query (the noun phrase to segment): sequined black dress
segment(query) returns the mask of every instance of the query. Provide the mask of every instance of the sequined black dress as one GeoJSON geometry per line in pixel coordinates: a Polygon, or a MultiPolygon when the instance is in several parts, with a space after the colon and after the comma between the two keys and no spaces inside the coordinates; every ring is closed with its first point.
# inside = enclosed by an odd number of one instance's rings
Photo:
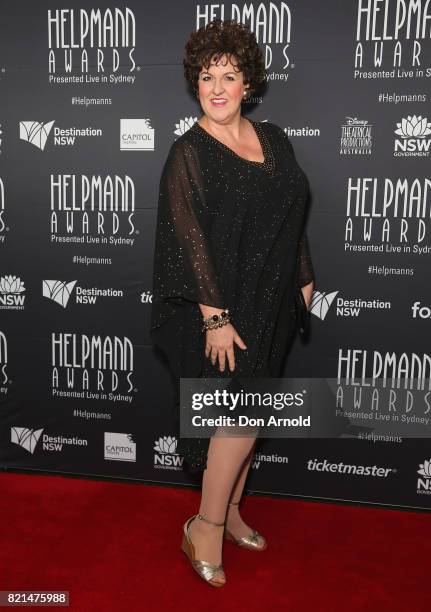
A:
{"type": "MultiPolygon", "coordinates": [[[[197,122],[172,144],[161,174],[154,258],[151,334],[152,342],[164,352],[176,383],[177,401],[173,417],[178,420],[179,377],[222,376],[229,377],[280,376],[285,355],[294,328],[293,287],[303,286],[315,279],[304,224],[309,185],[305,174],[297,163],[291,143],[284,131],[274,123],[251,121],[262,146],[265,158],[263,163],[246,160],[211,135],[197,122]],[[205,356],[205,337],[201,330],[202,320],[199,303],[230,310],[232,323],[248,348],[244,351],[234,344],[236,370],[230,372],[227,361],[224,373],[205,356]]],[[[182,455],[192,471],[204,470],[206,464],[209,438],[181,438],[177,429],[177,452],[182,455]]]]}

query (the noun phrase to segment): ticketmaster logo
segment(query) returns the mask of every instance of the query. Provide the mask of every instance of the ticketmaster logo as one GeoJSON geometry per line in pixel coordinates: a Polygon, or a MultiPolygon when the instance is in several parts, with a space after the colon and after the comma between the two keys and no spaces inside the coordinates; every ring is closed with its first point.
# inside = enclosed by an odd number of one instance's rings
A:
{"type": "Polygon", "coordinates": [[[43,151],[45,147],[48,136],[55,121],[53,121],[46,123],[42,123],[35,121],[20,121],[19,125],[20,129],[20,139],[28,142],[34,145],[43,151]]]}
{"type": "Polygon", "coordinates": [[[342,462],[336,463],[331,463],[326,460],[320,461],[316,459],[311,459],[307,461],[307,469],[310,471],[327,472],[368,476],[387,477],[391,472],[395,473],[397,471],[392,468],[377,467],[376,465],[372,466],[357,465],[351,464],[346,464],[342,462]]]}
{"type": "Polygon", "coordinates": [[[77,281],[64,282],[57,280],[43,280],[43,296],[48,298],[66,308],[71,294],[77,281]]]}
{"type": "Polygon", "coordinates": [[[11,442],[17,444],[25,449],[32,454],[36,447],[38,441],[44,429],[35,430],[27,428],[17,427],[11,427],[11,442]]]}

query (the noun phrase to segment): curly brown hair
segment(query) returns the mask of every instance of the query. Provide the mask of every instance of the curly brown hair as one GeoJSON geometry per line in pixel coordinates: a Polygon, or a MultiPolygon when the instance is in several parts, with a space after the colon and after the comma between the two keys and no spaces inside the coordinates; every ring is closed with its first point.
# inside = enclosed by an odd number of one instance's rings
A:
{"type": "Polygon", "coordinates": [[[234,56],[233,64],[237,64],[236,69],[243,72],[244,83],[249,85],[249,96],[263,88],[266,81],[266,76],[263,53],[258,44],[255,34],[245,25],[232,20],[215,19],[191,34],[185,46],[186,55],[183,61],[184,75],[195,95],[197,94],[199,73],[203,68],[208,69],[212,59],[218,62],[225,53],[229,59],[234,56]]]}

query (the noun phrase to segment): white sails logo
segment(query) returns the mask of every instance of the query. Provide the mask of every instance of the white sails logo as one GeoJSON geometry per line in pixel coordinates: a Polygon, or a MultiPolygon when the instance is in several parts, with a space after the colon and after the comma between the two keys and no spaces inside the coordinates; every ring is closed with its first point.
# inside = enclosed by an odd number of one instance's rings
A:
{"type": "Polygon", "coordinates": [[[20,427],[11,427],[11,442],[16,444],[27,450],[29,453],[33,454],[40,437],[44,428],[36,430],[28,428],[20,427]]]}
{"type": "Polygon", "coordinates": [[[24,283],[20,278],[12,275],[0,277],[0,309],[23,310],[24,308],[25,295],[24,294],[25,290],[24,283]]]}
{"type": "Polygon", "coordinates": [[[80,286],[75,286],[77,281],[43,280],[42,285],[43,296],[57,303],[66,308],[74,288],[75,288],[75,300],[76,304],[82,304],[95,305],[99,297],[105,298],[106,297],[123,298],[124,294],[123,290],[108,288],[100,289],[96,287],[85,288],[80,286]]]}
{"type": "Polygon", "coordinates": [[[328,294],[315,290],[314,290],[311,301],[309,307],[309,311],[317,317],[323,321],[324,320],[335,297],[338,293],[338,291],[333,292],[328,294]]]}
{"type": "Polygon", "coordinates": [[[19,125],[20,131],[20,139],[30,143],[37,147],[43,151],[45,147],[51,129],[55,121],[52,121],[45,123],[34,121],[20,121],[19,125]]]}
{"type": "Polygon", "coordinates": [[[396,124],[398,128],[393,132],[402,138],[395,139],[394,152],[394,156],[411,156],[413,152],[415,156],[428,157],[431,145],[431,138],[425,138],[431,135],[431,124],[426,117],[413,115],[409,115],[396,124]]]}
{"type": "Polygon", "coordinates": [[[64,282],[57,280],[43,280],[43,296],[48,298],[54,301],[62,306],[66,308],[68,302],[71,294],[75,285],[77,281],[64,282]]]}
{"type": "MultiPolygon", "coordinates": [[[[13,426],[11,429],[11,442],[20,446],[32,454],[33,454],[43,431],[43,428],[36,430],[30,428],[18,427],[13,426]]],[[[61,435],[52,436],[45,433],[42,438],[42,450],[49,452],[62,452],[64,446],[81,446],[88,447],[88,439],[82,439],[76,436],[68,437],[61,435]]]]}
{"type": "MultiPolygon", "coordinates": [[[[19,121],[20,135],[20,139],[30,143],[43,151],[55,120],[45,123],[34,121],[19,121]]],[[[86,127],[82,128],[71,127],[67,128],[55,127],[53,131],[54,136],[53,141],[53,145],[60,146],[75,146],[78,137],[100,137],[104,134],[101,128],[86,127]]]]}
{"type": "Polygon", "coordinates": [[[358,317],[363,309],[374,310],[385,310],[390,309],[392,305],[390,301],[385,301],[374,298],[372,299],[364,299],[360,298],[346,299],[340,296],[335,300],[340,291],[328,293],[322,292],[315,290],[312,295],[309,310],[311,313],[323,321],[334,302],[336,308],[335,312],[336,316],[349,317],[358,317]]]}

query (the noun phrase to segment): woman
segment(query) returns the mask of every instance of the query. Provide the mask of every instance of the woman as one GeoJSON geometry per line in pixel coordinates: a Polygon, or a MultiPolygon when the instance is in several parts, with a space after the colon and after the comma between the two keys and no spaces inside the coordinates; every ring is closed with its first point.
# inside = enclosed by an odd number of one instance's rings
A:
{"type": "MultiPolygon", "coordinates": [[[[311,298],[314,277],[306,235],[303,229],[308,182],[296,161],[291,143],[283,130],[271,122],[259,123],[241,116],[241,102],[263,87],[265,80],[264,60],[254,34],[244,25],[231,21],[215,20],[191,35],[186,47],[185,76],[198,98],[203,111],[202,117],[172,144],[161,175],[154,264],[151,332],[153,341],[166,355],[178,390],[180,377],[233,377],[280,376],[289,338],[295,325],[293,303],[295,290],[301,286],[307,306],[311,298]],[[212,329],[210,321],[216,314],[221,325],[212,329]]],[[[209,438],[179,438],[177,450],[193,470],[203,470],[202,491],[199,513],[187,520],[183,528],[182,548],[200,576],[212,586],[221,586],[227,582],[222,563],[223,536],[250,550],[265,550],[266,539],[243,521],[239,511],[239,503],[254,451],[256,437],[233,437],[213,436],[209,438]]]]}

